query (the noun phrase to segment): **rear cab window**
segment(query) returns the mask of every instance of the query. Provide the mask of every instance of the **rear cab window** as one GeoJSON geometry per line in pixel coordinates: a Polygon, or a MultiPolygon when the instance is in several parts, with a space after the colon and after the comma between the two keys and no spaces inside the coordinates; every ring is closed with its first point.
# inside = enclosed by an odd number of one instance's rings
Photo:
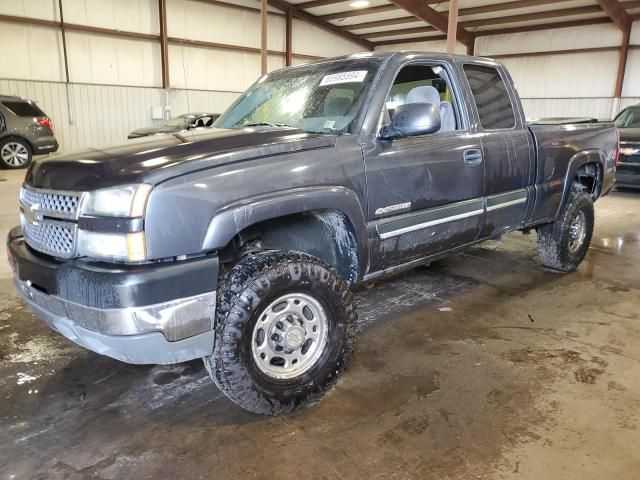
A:
{"type": "Polygon", "coordinates": [[[17,116],[22,117],[45,117],[46,115],[34,104],[30,102],[20,101],[3,101],[2,104],[10,111],[17,116]]]}
{"type": "Polygon", "coordinates": [[[482,65],[466,64],[463,68],[472,92],[482,128],[486,130],[513,129],[516,125],[516,119],[514,110],[509,93],[500,73],[496,68],[482,65]]]}

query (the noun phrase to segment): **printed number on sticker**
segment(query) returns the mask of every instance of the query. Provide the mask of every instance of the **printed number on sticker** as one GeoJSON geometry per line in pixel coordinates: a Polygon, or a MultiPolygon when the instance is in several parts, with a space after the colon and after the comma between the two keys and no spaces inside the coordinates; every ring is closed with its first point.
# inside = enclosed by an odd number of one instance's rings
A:
{"type": "Polygon", "coordinates": [[[357,82],[361,82],[366,78],[367,71],[351,71],[347,72],[343,72],[324,76],[319,86],[324,86],[345,83],[357,82]]]}

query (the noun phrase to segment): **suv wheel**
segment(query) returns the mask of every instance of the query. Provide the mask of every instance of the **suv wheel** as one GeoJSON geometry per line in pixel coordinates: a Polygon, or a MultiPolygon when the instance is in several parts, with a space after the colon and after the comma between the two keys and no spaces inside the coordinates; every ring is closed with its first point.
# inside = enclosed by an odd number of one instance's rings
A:
{"type": "Polygon", "coordinates": [[[30,146],[23,140],[15,138],[11,138],[0,141],[0,165],[5,168],[14,169],[25,168],[31,163],[32,157],[32,151],[30,146]]]}
{"type": "Polygon", "coordinates": [[[594,212],[593,201],[590,195],[584,192],[573,192],[569,200],[564,207],[556,221],[542,226],[538,228],[538,246],[539,256],[544,266],[553,269],[565,272],[574,271],[584,259],[590,245],[594,226],[594,212]]]}
{"type": "Polygon", "coordinates": [[[356,314],[352,295],[346,283],[335,270],[314,257],[294,252],[271,251],[254,254],[234,266],[224,281],[217,311],[215,345],[213,355],[204,359],[211,377],[225,395],[244,409],[260,414],[277,415],[314,404],[332,387],[350,359],[356,334],[356,314]]]}

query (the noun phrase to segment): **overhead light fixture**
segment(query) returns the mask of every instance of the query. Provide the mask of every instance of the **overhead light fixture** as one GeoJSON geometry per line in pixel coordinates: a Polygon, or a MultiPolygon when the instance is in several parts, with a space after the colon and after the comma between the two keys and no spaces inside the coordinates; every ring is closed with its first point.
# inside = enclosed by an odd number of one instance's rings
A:
{"type": "Polygon", "coordinates": [[[371,3],[367,0],[355,0],[350,3],[350,7],[358,9],[359,8],[364,8],[369,6],[370,4],[371,3]]]}

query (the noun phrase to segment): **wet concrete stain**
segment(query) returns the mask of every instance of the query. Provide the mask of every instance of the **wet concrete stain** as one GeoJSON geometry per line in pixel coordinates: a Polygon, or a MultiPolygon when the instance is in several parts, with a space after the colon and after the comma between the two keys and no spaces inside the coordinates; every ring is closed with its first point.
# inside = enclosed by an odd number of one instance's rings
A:
{"type": "Polygon", "coordinates": [[[566,276],[541,270],[534,256],[534,238],[509,235],[501,244],[490,244],[356,290],[361,332],[352,363],[334,390],[315,407],[280,418],[259,417],[243,411],[227,401],[213,385],[199,361],[171,366],[132,366],[79,349],[35,320],[14,296],[10,280],[0,278],[0,478],[71,479],[100,478],[242,478],[395,479],[608,478],[631,479],[640,468],[640,461],[630,448],[640,440],[637,429],[640,394],[636,381],[640,362],[640,332],[634,320],[638,291],[637,268],[612,253],[592,252],[577,274],[566,276]],[[574,458],[599,458],[585,467],[574,458]],[[19,385],[20,374],[35,378],[19,385]]]}

